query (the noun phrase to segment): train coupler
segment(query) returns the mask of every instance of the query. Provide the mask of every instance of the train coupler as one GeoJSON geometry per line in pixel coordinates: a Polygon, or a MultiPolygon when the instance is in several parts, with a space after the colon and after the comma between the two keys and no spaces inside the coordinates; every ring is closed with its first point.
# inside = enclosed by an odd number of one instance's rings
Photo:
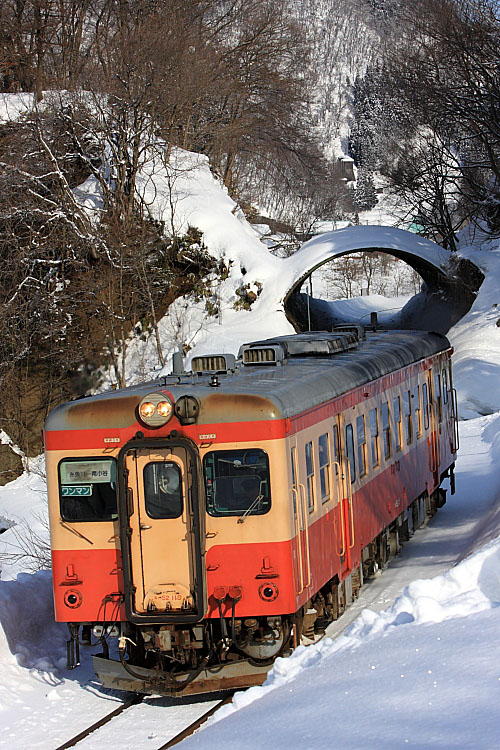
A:
{"type": "Polygon", "coordinates": [[[80,654],[79,631],[79,625],[68,623],[68,627],[70,632],[70,639],[66,642],[67,650],[67,669],[72,670],[80,665],[80,654]]]}

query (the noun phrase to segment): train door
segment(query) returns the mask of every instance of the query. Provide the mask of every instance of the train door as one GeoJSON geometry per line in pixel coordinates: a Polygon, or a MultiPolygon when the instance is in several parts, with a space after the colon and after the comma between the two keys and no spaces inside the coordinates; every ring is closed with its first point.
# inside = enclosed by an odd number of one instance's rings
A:
{"type": "Polygon", "coordinates": [[[206,588],[201,564],[202,552],[201,544],[203,524],[198,500],[197,473],[193,465],[196,459],[192,450],[180,444],[158,448],[143,447],[130,450],[124,456],[124,475],[126,479],[126,524],[122,523],[122,546],[128,550],[128,563],[127,570],[129,603],[133,620],[154,622],[195,622],[205,614],[204,592],[206,588]]]}
{"type": "Polygon", "coordinates": [[[352,424],[346,423],[341,413],[335,417],[333,429],[334,433],[334,466],[338,471],[337,478],[339,490],[339,500],[336,511],[337,551],[340,556],[343,574],[347,575],[351,569],[351,551],[354,545],[354,522],[352,502],[352,487],[355,477],[354,436],[352,424]]]}
{"type": "Polygon", "coordinates": [[[296,545],[295,571],[296,587],[296,594],[300,595],[311,583],[311,572],[309,542],[309,536],[308,517],[306,505],[306,491],[304,480],[301,457],[298,449],[305,450],[301,440],[298,445],[296,438],[292,438],[290,445],[291,485],[292,506],[293,510],[296,545]]]}

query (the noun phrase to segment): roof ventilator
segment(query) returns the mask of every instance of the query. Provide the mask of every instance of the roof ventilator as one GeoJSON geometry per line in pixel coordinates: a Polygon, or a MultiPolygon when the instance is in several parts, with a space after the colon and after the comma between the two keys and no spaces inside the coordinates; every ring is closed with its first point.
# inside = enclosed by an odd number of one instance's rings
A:
{"type": "Polygon", "coordinates": [[[235,357],[233,354],[225,353],[227,354],[218,354],[194,357],[191,364],[192,372],[197,374],[210,373],[225,373],[229,371],[234,371],[236,366],[235,357]]]}
{"type": "Polygon", "coordinates": [[[281,344],[276,344],[265,346],[258,344],[249,344],[243,345],[240,349],[239,355],[244,365],[259,365],[276,366],[281,364],[286,359],[286,352],[281,344]]]}
{"type": "Polygon", "coordinates": [[[351,326],[348,331],[328,332],[311,332],[290,336],[283,336],[272,339],[245,344],[240,349],[239,355],[244,365],[278,365],[288,358],[297,357],[322,357],[344,352],[357,347],[359,340],[357,335],[356,326],[351,326]]]}
{"type": "Polygon", "coordinates": [[[355,340],[354,347],[360,341],[365,340],[366,336],[364,326],[357,324],[346,324],[342,325],[332,326],[332,333],[342,333],[351,334],[355,340]]]}

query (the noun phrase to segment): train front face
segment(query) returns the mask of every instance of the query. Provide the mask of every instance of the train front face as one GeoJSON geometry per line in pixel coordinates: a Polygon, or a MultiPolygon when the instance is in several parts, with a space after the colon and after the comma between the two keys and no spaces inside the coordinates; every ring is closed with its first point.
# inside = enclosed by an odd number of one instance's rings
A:
{"type": "MultiPolygon", "coordinates": [[[[97,636],[120,635],[120,645],[128,651],[126,663],[143,671],[146,680],[149,669],[185,677],[202,667],[231,664],[234,685],[262,682],[266,671],[242,666],[238,675],[234,665],[245,660],[263,666],[286,646],[297,601],[292,562],[294,535],[287,502],[279,502],[288,470],[283,447],[285,426],[274,405],[261,397],[246,396],[241,421],[217,421],[221,415],[235,414],[234,395],[209,390],[195,397],[197,413],[195,422],[182,416],[187,409],[174,409],[179,397],[174,388],[153,393],[127,392],[86,399],[59,407],[48,419],[45,432],[56,620],[68,622],[74,635],[81,625],[89,625],[97,636]]],[[[106,684],[131,688],[133,681],[112,674],[106,684]]]]}

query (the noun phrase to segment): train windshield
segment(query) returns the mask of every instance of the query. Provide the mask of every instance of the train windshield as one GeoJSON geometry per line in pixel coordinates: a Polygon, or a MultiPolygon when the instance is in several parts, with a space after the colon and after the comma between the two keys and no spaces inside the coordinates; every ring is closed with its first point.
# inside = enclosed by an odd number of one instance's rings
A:
{"type": "Polygon", "coordinates": [[[271,506],[269,474],[269,463],[267,454],[259,449],[248,450],[214,451],[206,454],[203,460],[207,506],[208,513],[213,516],[228,516],[259,515],[267,513],[271,506]]]}
{"type": "Polygon", "coordinates": [[[59,463],[59,488],[61,517],[67,521],[100,521],[113,520],[117,518],[116,462],[113,458],[90,458],[86,459],[65,459],[59,463]]]}
{"type": "Polygon", "coordinates": [[[149,516],[156,519],[171,518],[179,518],[182,514],[183,508],[181,472],[178,465],[171,461],[158,462],[148,463],[144,468],[144,486],[146,511],[149,516]]]}

